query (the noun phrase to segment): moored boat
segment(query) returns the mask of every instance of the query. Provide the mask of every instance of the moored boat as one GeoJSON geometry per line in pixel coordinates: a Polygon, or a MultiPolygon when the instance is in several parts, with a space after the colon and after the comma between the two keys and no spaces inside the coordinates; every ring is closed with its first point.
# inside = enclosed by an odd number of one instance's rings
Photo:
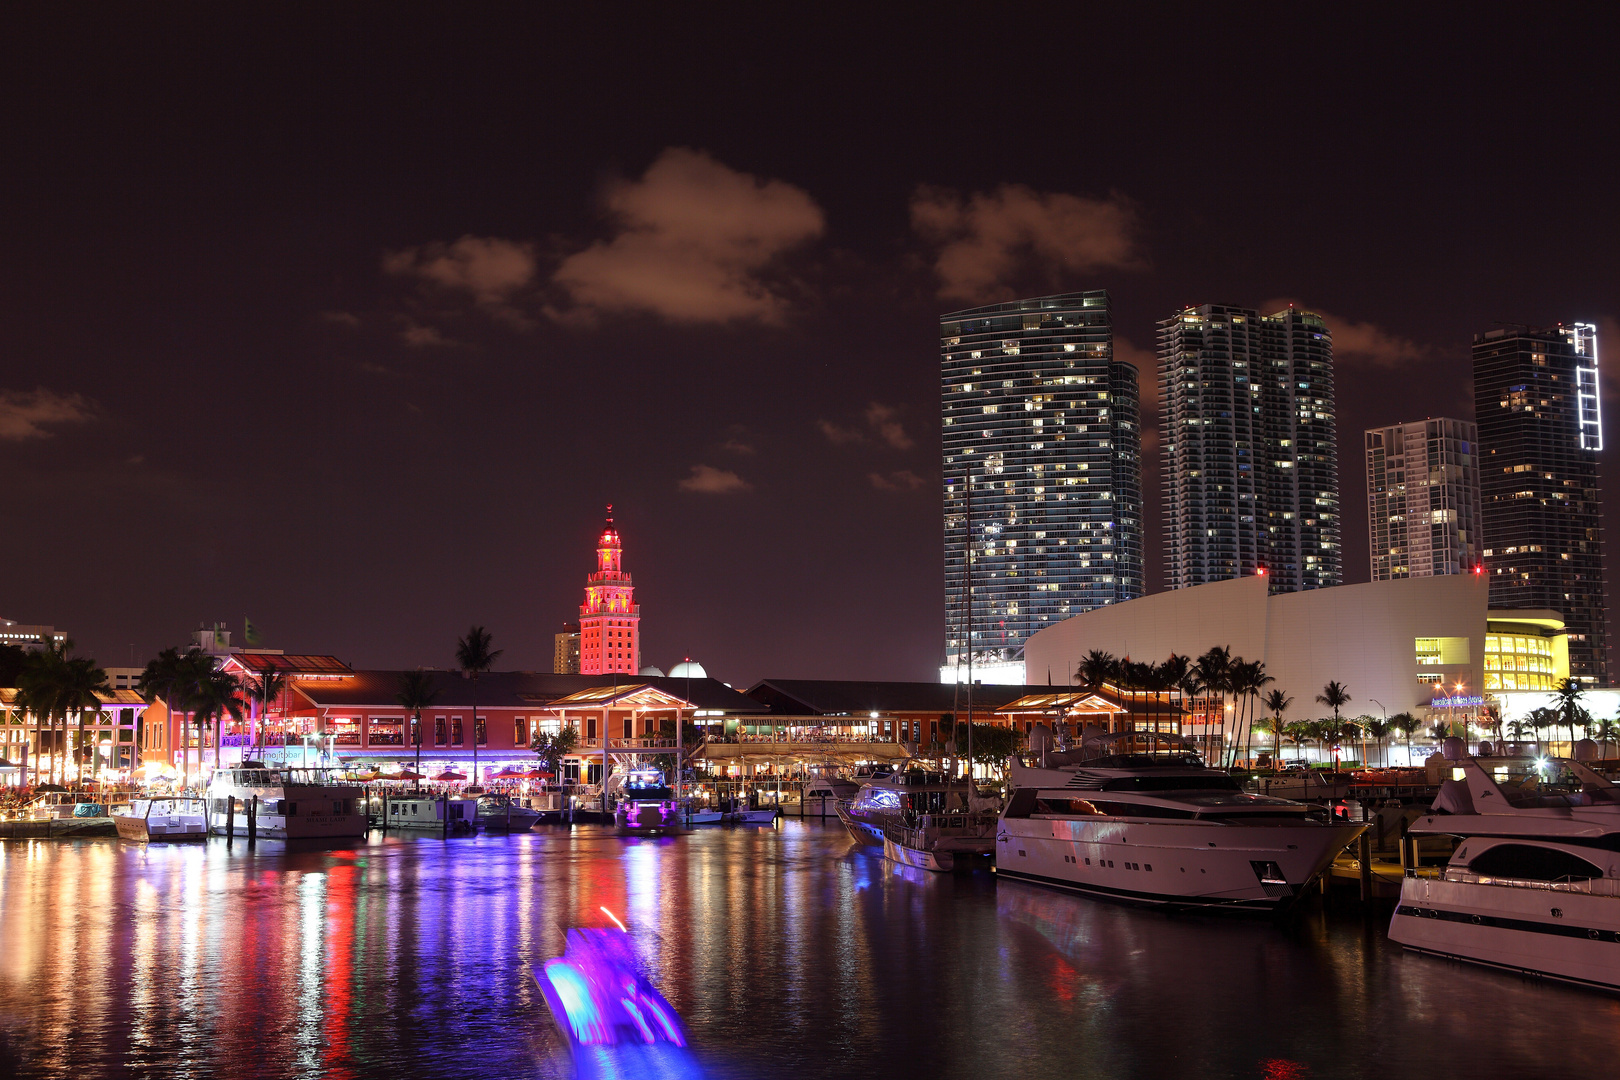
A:
{"type": "Polygon", "coordinates": [[[260,838],[285,839],[361,837],[368,829],[362,787],[331,782],[329,770],[288,767],[271,768],[257,761],[245,761],[236,766],[215,770],[206,792],[209,828],[218,835],[232,829],[246,833],[248,813],[256,816],[255,829],[260,838]]]}
{"type": "Polygon", "coordinates": [[[944,773],[920,768],[908,768],[872,778],[860,788],[855,798],[838,803],[838,815],[851,837],[864,845],[880,847],[891,861],[940,872],[970,867],[977,861],[987,862],[994,848],[996,815],[988,801],[978,799],[967,779],[949,779],[944,773]]]}
{"type": "Polygon", "coordinates": [[[128,807],[110,815],[121,839],[145,842],[198,841],[207,839],[208,831],[204,800],[196,797],[155,797],[132,800],[128,807]]]}
{"type": "Polygon", "coordinates": [[[625,773],[614,809],[615,823],[620,833],[628,835],[668,835],[683,829],[681,809],[660,770],[647,766],[638,766],[625,773]]]}
{"type": "Polygon", "coordinates": [[[527,831],[541,820],[541,814],[513,797],[505,794],[493,794],[480,797],[477,802],[477,822],[485,831],[516,832],[527,831]]]}
{"type": "Polygon", "coordinates": [[[1447,740],[1445,752],[1452,766],[1451,778],[1443,781],[1430,814],[1411,824],[1412,835],[1451,835],[1462,840],[1438,877],[1408,873],[1389,930],[1390,938],[1408,949],[1614,991],[1620,990],[1620,788],[1579,760],[1550,759],[1516,777],[1506,769],[1497,777],[1462,752],[1460,740],[1447,740]]]}
{"type": "Polygon", "coordinates": [[[456,798],[405,793],[386,797],[384,804],[384,829],[419,829],[444,833],[462,834],[476,832],[478,821],[476,800],[469,798],[456,798]]]}
{"type": "Polygon", "coordinates": [[[1365,827],[1334,822],[1322,807],[1242,792],[1229,773],[1207,768],[1188,742],[1167,734],[1124,732],[1090,739],[1077,751],[1047,753],[1041,768],[1012,762],[1009,796],[996,831],[996,872],[999,876],[1137,903],[1267,912],[1292,902],[1365,827]]]}

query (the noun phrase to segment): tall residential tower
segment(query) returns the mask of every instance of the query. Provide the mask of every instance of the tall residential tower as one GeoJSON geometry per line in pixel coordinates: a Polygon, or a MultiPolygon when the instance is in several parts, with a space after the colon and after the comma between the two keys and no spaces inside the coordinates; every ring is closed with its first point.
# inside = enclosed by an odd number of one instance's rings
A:
{"type": "Polygon", "coordinates": [[[1113,358],[1109,297],[1103,290],[1041,297],[954,312],[941,319],[944,519],[947,654],[941,680],[965,679],[970,627],[975,681],[1024,682],[1022,647],[1031,634],[1070,615],[1143,595],[1138,375],[1134,367],[1113,358]],[[972,602],[969,620],[967,548],[972,537],[972,602]]]}
{"type": "Polygon", "coordinates": [[[1588,685],[1609,686],[1598,462],[1602,441],[1597,344],[1594,325],[1580,323],[1548,329],[1510,328],[1475,335],[1473,346],[1474,388],[1479,436],[1484,558],[1490,577],[1490,606],[1497,609],[1551,609],[1562,614],[1567,628],[1570,677],[1588,685]]]}
{"type": "Polygon", "coordinates": [[[1158,325],[1161,454],[1166,542],[1166,587],[1178,588],[1264,573],[1274,592],[1332,587],[1342,582],[1332,347],[1330,335],[1320,316],[1291,308],[1266,317],[1251,309],[1217,305],[1188,307],[1158,325]]]}
{"type": "Polygon", "coordinates": [[[1369,551],[1372,581],[1474,572],[1481,566],[1480,498],[1476,424],[1468,421],[1434,417],[1365,431],[1366,470],[1369,506],[1369,551]]]}

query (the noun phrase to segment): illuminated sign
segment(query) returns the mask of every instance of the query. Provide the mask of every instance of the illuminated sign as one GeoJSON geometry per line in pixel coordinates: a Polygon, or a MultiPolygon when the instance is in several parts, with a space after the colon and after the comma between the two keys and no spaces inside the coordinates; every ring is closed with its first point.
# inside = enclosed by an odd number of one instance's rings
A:
{"type": "Polygon", "coordinates": [[[1485,698],[1478,696],[1458,696],[1454,697],[1433,698],[1429,704],[1430,708],[1457,708],[1482,707],[1485,703],[1485,698]]]}

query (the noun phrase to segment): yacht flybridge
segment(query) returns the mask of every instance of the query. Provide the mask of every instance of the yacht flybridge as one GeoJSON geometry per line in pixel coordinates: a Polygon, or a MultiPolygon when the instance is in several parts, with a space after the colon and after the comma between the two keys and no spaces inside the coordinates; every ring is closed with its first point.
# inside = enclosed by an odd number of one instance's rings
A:
{"type": "Polygon", "coordinates": [[[995,846],[997,875],[1125,901],[1202,908],[1269,911],[1290,904],[1365,827],[1333,822],[1324,808],[1243,792],[1227,773],[1207,768],[1188,742],[1167,733],[1124,732],[1088,737],[1078,751],[1046,752],[1039,768],[1012,762],[1009,796],[998,823],[995,846]]]}
{"type": "Polygon", "coordinates": [[[1620,788],[1578,760],[1552,759],[1515,776],[1506,768],[1497,776],[1463,752],[1461,740],[1450,739],[1442,750],[1453,766],[1429,813],[1409,827],[1413,835],[1454,835],[1462,840],[1439,877],[1407,876],[1389,931],[1390,938],[1410,949],[1611,990],[1620,990],[1620,788]]]}

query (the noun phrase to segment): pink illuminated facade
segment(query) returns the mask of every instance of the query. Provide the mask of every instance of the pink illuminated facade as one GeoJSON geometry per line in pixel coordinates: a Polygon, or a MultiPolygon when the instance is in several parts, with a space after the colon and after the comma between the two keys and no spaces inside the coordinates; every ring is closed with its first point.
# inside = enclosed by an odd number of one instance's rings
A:
{"type": "Polygon", "coordinates": [[[639,607],[634,603],[632,579],[621,569],[622,547],[619,535],[614,527],[610,504],[606,524],[598,542],[596,570],[588,578],[579,620],[580,646],[580,673],[585,674],[637,673],[640,669],[639,626],[639,607]]]}

